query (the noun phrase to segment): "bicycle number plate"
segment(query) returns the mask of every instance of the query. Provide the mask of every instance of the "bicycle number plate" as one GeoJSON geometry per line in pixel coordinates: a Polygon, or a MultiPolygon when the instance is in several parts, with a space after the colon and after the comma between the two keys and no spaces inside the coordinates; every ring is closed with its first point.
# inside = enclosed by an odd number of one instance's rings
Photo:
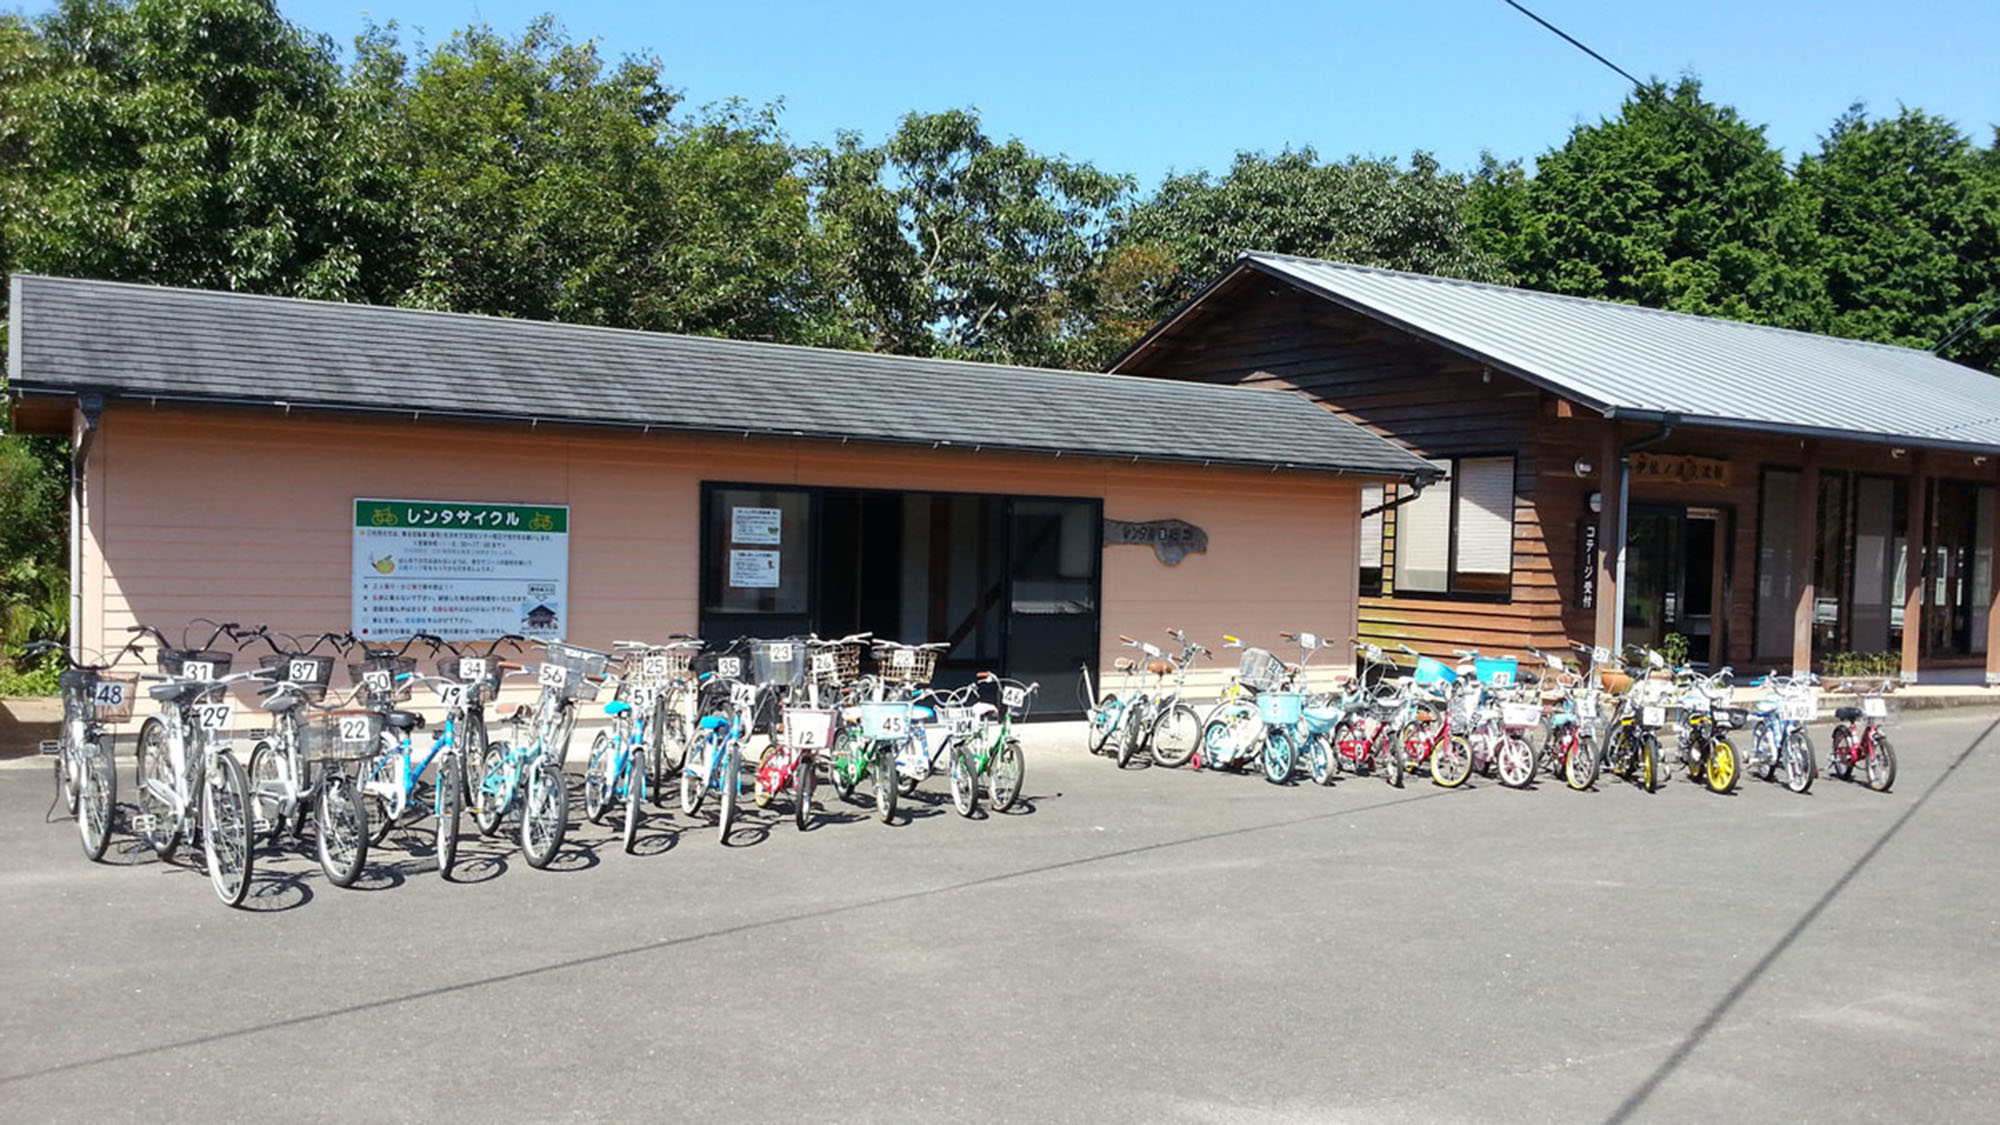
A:
{"type": "Polygon", "coordinates": [[[295,659],[288,662],[286,678],[294,682],[310,682],[317,679],[318,661],[303,659],[295,659]]]}
{"type": "Polygon", "coordinates": [[[739,657],[728,656],[718,658],[716,674],[722,678],[729,679],[738,678],[741,674],[741,661],[739,657]]]}
{"type": "Polygon", "coordinates": [[[214,663],[207,661],[185,661],[182,665],[182,678],[196,680],[209,680],[214,678],[214,663]]]}
{"type": "Polygon", "coordinates": [[[1541,716],[1540,708],[1535,703],[1519,702],[1511,702],[1503,705],[1501,711],[1502,725],[1512,728],[1521,728],[1533,726],[1538,722],[1541,716]]]}
{"type": "Polygon", "coordinates": [[[1611,661],[1611,655],[1608,649],[1600,646],[1592,649],[1592,659],[1594,664],[1599,665],[1608,665],[1611,661]]]}
{"type": "Polygon", "coordinates": [[[1657,705],[1646,705],[1641,708],[1640,724],[1649,728],[1655,728],[1663,725],[1665,720],[1664,707],[1657,705]]]}
{"type": "Polygon", "coordinates": [[[816,674],[830,674],[836,672],[836,660],[834,654],[830,652],[815,653],[811,658],[811,670],[816,674]]]}
{"type": "Polygon", "coordinates": [[[228,727],[232,710],[231,705],[226,703],[198,704],[194,709],[196,723],[201,729],[211,731],[222,730],[228,727]]]}
{"type": "Polygon", "coordinates": [[[466,689],[463,684],[438,684],[437,691],[440,702],[446,709],[455,710],[461,707],[464,701],[466,689]]]}
{"type": "Polygon", "coordinates": [[[60,752],[60,740],[40,740],[38,744],[38,753],[43,756],[54,756],[60,752]]]}
{"type": "Polygon", "coordinates": [[[739,682],[730,685],[730,701],[737,706],[747,708],[755,703],[757,692],[754,685],[739,682]]]}
{"type": "Polygon", "coordinates": [[[1810,722],[1816,717],[1817,709],[1815,702],[1808,699],[1787,699],[1781,702],[1780,710],[1781,718],[1793,722],[1810,722]]]}
{"type": "Polygon", "coordinates": [[[1593,695],[1586,695],[1577,698],[1575,704],[1576,713],[1579,718],[1588,721],[1594,721],[1598,716],[1598,699],[1593,695]]]}
{"type": "Polygon", "coordinates": [[[907,732],[906,722],[904,716],[897,714],[887,714],[880,717],[877,726],[883,734],[893,737],[900,736],[907,732]]]}
{"type": "Polygon", "coordinates": [[[123,681],[101,681],[95,687],[92,694],[92,701],[95,706],[105,708],[115,708],[125,706],[127,702],[126,685],[123,681]]]}
{"type": "Polygon", "coordinates": [[[1023,705],[1026,699],[1026,690],[1018,686],[1009,685],[1001,689],[1001,700],[1003,705],[1010,708],[1017,708],[1023,705]]]}
{"type": "Polygon", "coordinates": [[[1871,718],[1882,718],[1887,716],[1886,701],[1880,698],[1864,698],[1862,702],[1862,711],[1865,716],[1871,718]]]}
{"type": "Polygon", "coordinates": [[[482,658],[465,658],[460,661],[459,670],[459,679],[469,683],[475,683],[485,679],[488,671],[486,660],[482,658]]]}
{"type": "Polygon", "coordinates": [[[775,664],[790,663],[794,657],[794,645],[788,642],[772,643],[768,648],[769,660],[775,664]]]}
{"type": "Polygon", "coordinates": [[[540,666],[538,677],[539,684],[546,687],[559,689],[566,684],[568,676],[568,670],[560,665],[545,663],[540,666]]]}
{"type": "Polygon", "coordinates": [[[1319,647],[1319,639],[1315,634],[1307,633],[1300,633],[1297,637],[1302,648],[1309,650],[1315,649],[1319,647]]]}
{"type": "Polygon", "coordinates": [[[362,682],[365,689],[372,694],[381,695],[388,695],[392,688],[392,674],[386,670],[372,670],[364,672],[362,682]]]}
{"type": "Polygon", "coordinates": [[[915,650],[907,648],[898,648],[891,651],[890,660],[891,667],[900,668],[912,667],[915,662],[915,650]]]}
{"type": "Polygon", "coordinates": [[[364,743],[369,740],[372,726],[367,716],[344,716],[339,719],[337,733],[340,742],[350,744],[364,743]]]}
{"type": "Polygon", "coordinates": [[[1486,681],[1489,686],[1502,687],[1512,687],[1515,681],[1515,675],[1511,670],[1501,669],[1491,673],[1486,681]]]}
{"type": "Polygon", "coordinates": [[[651,678],[662,678],[666,676],[668,664],[665,656],[661,654],[646,655],[642,660],[642,675],[651,678]]]}
{"type": "Polygon", "coordinates": [[[965,714],[955,714],[948,719],[948,730],[954,736],[963,736],[970,735],[975,728],[975,720],[969,712],[965,714]]]}

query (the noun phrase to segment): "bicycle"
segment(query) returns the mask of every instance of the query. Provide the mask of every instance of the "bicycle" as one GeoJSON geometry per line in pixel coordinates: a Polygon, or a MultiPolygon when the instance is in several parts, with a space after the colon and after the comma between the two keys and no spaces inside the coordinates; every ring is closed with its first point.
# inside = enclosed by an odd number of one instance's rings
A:
{"type": "Polygon", "coordinates": [[[117,808],[114,736],[105,727],[130,719],[136,698],[136,676],[110,675],[117,662],[134,649],[130,643],[106,664],[85,664],[76,660],[61,644],[43,641],[24,645],[23,655],[34,656],[49,652],[61,652],[66,665],[58,677],[64,715],[58,739],[42,743],[42,753],[53,755],[58,798],[77,819],[84,854],[93,862],[101,860],[107,849],[117,808]]]}
{"type": "MultiPolygon", "coordinates": [[[[575,704],[595,699],[606,668],[607,654],[554,641],[543,644],[544,660],[534,669],[539,691],[535,705],[516,707],[509,719],[513,737],[491,743],[485,751],[474,821],[483,836],[494,836],[506,816],[520,805],[521,852],[531,867],[545,869],[557,853],[567,830],[568,795],[560,748],[574,722],[575,704]]],[[[502,674],[525,673],[526,668],[502,663],[502,674]]]]}
{"type": "Polygon", "coordinates": [[[1625,670],[1632,684],[1618,700],[1607,722],[1601,748],[1602,768],[1608,769],[1649,793],[1658,792],[1663,780],[1657,731],[1665,724],[1666,707],[1651,685],[1653,673],[1666,670],[1664,658],[1658,653],[1640,646],[1629,646],[1629,650],[1640,654],[1642,659],[1625,670]]]}
{"type": "Polygon", "coordinates": [[[1453,702],[1454,720],[1461,729],[1452,736],[1463,744],[1473,768],[1511,788],[1523,788],[1531,784],[1535,769],[1536,754],[1523,733],[1541,722],[1540,705],[1516,696],[1519,677],[1518,661],[1512,657],[1484,657],[1476,650],[1453,650],[1461,660],[1453,702]]]}
{"type": "Polygon", "coordinates": [[[1402,769],[1425,767],[1434,784],[1447,788],[1459,787],[1468,779],[1473,767],[1473,753],[1457,724],[1454,712],[1461,709],[1460,671],[1403,645],[1400,649],[1417,660],[1409,689],[1409,698],[1399,732],[1402,769]]]}
{"type": "Polygon", "coordinates": [[[813,796],[822,757],[832,749],[840,722],[839,700],[843,686],[852,683],[858,675],[861,646],[870,636],[864,633],[829,641],[812,636],[797,642],[782,642],[798,646],[796,650],[781,650],[772,642],[762,651],[774,677],[782,673],[793,681],[780,697],[781,719],[755,769],[753,798],[761,809],[777,794],[789,789],[793,795],[793,817],[798,830],[807,830],[813,818],[813,796]],[[789,668],[801,650],[804,656],[803,679],[789,668]],[[806,697],[798,696],[802,686],[806,697]]]}
{"type": "Polygon", "coordinates": [[[273,727],[254,744],[249,763],[249,783],[255,807],[254,827],[268,832],[267,843],[275,847],[289,822],[295,838],[301,837],[309,810],[315,822],[315,855],[331,885],[351,887],[365,865],[369,839],[365,809],[344,766],[379,750],[380,728],[354,712],[329,713],[326,720],[313,720],[307,712],[325,698],[336,658],[316,651],[325,643],[341,651],[351,639],[342,634],[323,633],[309,644],[288,635],[273,635],[261,626],[241,637],[263,640],[272,651],[260,658],[258,693],[264,698],[260,706],[271,715],[273,727]],[[335,727],[311,733],[314,721],[332,721],[335,727]]]}
{"type": "Polygon", "coordinates": [[[673,798],[674,780],[682,768],[698,707],[698,685],[691,669],[704,647],[702,640],[685,634],[672,634],[665,645],[653,646],[642,658],[642,677],[658,689],[653,692],[651,714],[647,721],[645,746],[651,775],[647,787],[657,807],[665,809],[673,798]]]}
{"type": "Polygon", "coordinates": [[[1402,730],[1417,714],[1412,677],[1388,675],[1396,668],[1378,645],[1362,642],[1353,643],[1362,665],[1340,706],[1341,716],[1329,733],[1335,771],[1349,769],[1358,775],[1380,771],[1391,787],[1402,788],[1406,767],[1402,749],[1402,730]]]}
{"type": "Polygon", "coordinates": [[[1224,648],[1243,648],[1237,672],[1202,721],[1199,749],[1193,759],[1195,768],[1238,768],[1262,752],[1265,728],[1257,701],[1260,693],[1279,690],[1286,679],[1285,663],[1264,648],[1246,646],[1237,636],[1223,635],[1224,648]]]}
{"type": "Polygon", "coordinates": [[[1870,690],[1855,684],[1843,684],[1838,690],[1860,695],[1859,705],[1842,706],[1835,710],[1836,725],[1832,730],[1829,767],[1837,779],[1852,780],[1858,767],[1865,771],[1869,788],[1877,792],[1887,792],[1895,782],[1897,768],[1893,747],[1882,728],[1888,717],[1887,693],[1891,688],[1885,680],[1870,690]]]}
{"type": "Polygon", "coordinates": [[[1331,786],[1336,772],[1329,738],[1343,717],[1341,708],[1330,706],[1330,694],[1307,695],[1306,668],[1312,655],[1324,645],[1314,633],[1279,633],[1299,646],[1300,661],[1287,668],[1285,680],[1279,690],[1259,692],[1255,698],[1263,727],[1264,769],[1267,781],[1277,785],[1289,782],[1301,755],[1307,759],[1311,776],[1318,785],[1331,786]]]}
{"type": "Polygon", "coordinates": [[[1119,710],[1121,736],[1116,751],[1116,763],[1123,770],[1143,746],[1156,764],[1170,768],[1189,763],[1199,747],[1202,727],[1201,719],[1182,698],[1186,676],[1196,658],[1209,652],[1206,647],[1189,640],[1180,629],[1165,630],[1183,649],[1178,656],[1169,656],[1156,646],[1122,635],[1119,640],[1129,647],[1136,647],[1148,658],[1140,670],[1151,680],[1127,696],[1119,710]]]}
{"type": "Polygon", "coordinates": [[[997,704],[979,704],[980,723],[978,731],[967,740],[975,776],[986,777],[990,803],[994,811],[1004,813],[1011,810],[1019,799],[1025,775],[1025,760],[1021,740],[1013,733],[1013,723],[1024,721],[1040,684],[1002,678],[990,672],[981,672],[975,682],[990,684],[996,689],[997,704]]]}
{"type": "Polygon", "coordinates": [[[1542,695],[1546,733],[1541,756],[1541,766],[1576,792],[1590,789],[1597,779],[1599,767],[1596,727],[1600,703],[1598,665],[1609,656],[1600,649],[1577,646],[1578,651],[1592,658],[1587,670],[1579,675],[1561,656],[1530,648],[1545,664],[1542,695]]]}
{"type": "Polygon", "coordinates": [[[1728,739],[1728,732],[1742,724],[1743,713],[1727,705],[1729,680],[1734,676],[1731,668],[1725,667],[1704,677],[1687,668],[1676,669],[1677,686],[1681,689],[1679,720],[1676,725],[1676,746],[1690,780],[1703,784],[1712,792],[1724,795],[1734,790],[1739,779],[1738,758],[1734,744],[1728,739]]]}
{"type": "Polygon", "coordinates": [[[719,792],[718,841],[726,845],[735,817],[741,782],[742,745],[750,738],[763,692],[745,677],[741,649],[749,643],[746,638],[731,645],[730,650],[713,656],[713,667],[699,675],[704,703],[693,742],[686,753],[680,779],[681,808],[685,814],[695,815],[710,790],[719,792]]]}
{"type": "Polygon", "coordinates": [[[1808,791],[1817,773],[1814,751],[1805,725],[1817,717],[1816,689],[1819,678],[1811,673],[1784,677],[1772,672],[1756,684],[1767,692],[1757,704],[1750,724],[1751,744],[1746,767],[1762,780],[1773,781],[1782,768],[1786,789],[1798,795],[1808,791]]]}
{"type": "Polygon", "coordinates": [[[979,679],[972,683],[952,691],[930,691],[923,697],[935,701],[934,711],[942,731],[936,749],[925,756],[922,768],[926,774],[935,770],[940,759],[948,762],[951,799],[956,810],[962,817],[971,817],[977,809],[979,769],[974,764],[971,742],[979,727],[979,679]]]}
{"type": "Polygon", "coordinates": [[[915,708],[907,701],[882,699],[872,677],[862,677],[842,696],[841,720],[825,758],[828,779],[843,800],[850,798],[864,780],[872,782],[875,816],[885,824],[893,821],[898,793],[897,748],[910,737],[915,708]]]}
{"type": "Polygon", "coordinates": [[[134,625],[128,631],[148,635],[161,645],[156,658],[161,675],[143,677],[151,683],[147,694],[162,706],[160,713],[145,720],[138,740],[136,769],[139,812],[132,817],[132,827],[162,860],[170,860],[181,840],[198,834],[212,888],[227,907],[239,907],[247,894],[255,859],[250,840],[253,813],[246,775],[222,733],[230,729],[233,708],[226,694],[231,685],[253,679],[254,673],[229,673],[234,654],[212,649],[216,640],[234,630],[234,625],[203,621],[215,630],[201,646],[175,648],[152,626],[134,625]]]}
{"type": "MultiPolygon", "coordinates": [[[[1079,684],[1079,700],[1086,715],[1087,747],[1094,756],[1106,753],[1112,739],[1122,735],[1126,704],[1136,691],[1139,665],[1129,657],[1114,658],[1113,669],[1121,678],[1119,689],[1099,696],[1094,692],[1088,664],[1082,666],[1079,684]]],[[[1130,642],[1135,648],[1138,642],[1130,642]]]]}

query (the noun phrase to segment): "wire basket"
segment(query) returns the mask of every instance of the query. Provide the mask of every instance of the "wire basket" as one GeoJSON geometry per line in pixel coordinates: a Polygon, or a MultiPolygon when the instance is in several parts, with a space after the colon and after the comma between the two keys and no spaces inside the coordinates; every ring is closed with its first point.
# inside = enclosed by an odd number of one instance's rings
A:
{"type": "Polygon", "coordinates": [[[438,672],[442,678],[456,682],[466,687],[477,698],[489,698],[498,692],[503,674],[500,660],[491,656],[481,657],[453,657],[440,660],[438,672]]]}
{"type": "Polygon", "coordinates": [[[838,712],[832,709],[788,706],[783,709],[784,742],[800,752],[816,753],[825,751],[833,742],[838,725],[838,712]]]}
{"type": "Polygon", "coordinates": [[[914,687],[927,686],[933,677],[939,650],[909,646],[878,644],[873,653],[878,674],[885,682],[914,687]]]}
{"type": "Polygon", "coordinates": [[[367,698],[378,703],[389,702],[408,694],[409,680],[417,666],[416,658],[404,656],[371,656],[357,662],[350,662],[348,668],[353,681],[362,687],[367,698]]]}
{"type": "Polygon", "coordinates": [[[808,678],[814,683],[824,686],[840,686],[853,682],[859,675],[862,646],[859,642],[819,643],[811,645],[808,660],[808,678]]]}
{"type": "Polygon", "coordinates": [[[807,666],[807,650],[804,642],[791,639],[754,639],[749,642],[750,661],[755,681],[761,685],[790,687],[804,683],[807,666]]]}
{"type": "Polygon", "coordinates": [[[1269,651],[1259,648],[1246,648],[1239,661],[1238,679],[1247,686],[1260,690],[1273,690],[1282,685],[1286,674],[1285,663],[1269,651]]]}
{"type": "Polygon", "coordinates": [[[333,656],[283,652],[267,654],[259,659],[260,670],[273,674],[265,677],[271,683],[286,682],[294,685],[297,694],[312,702],[318,702],[323,699],[330,683],[335,663],[333,656]]]}
{"type": "Polygon", "coordinates": [[[636,670],[635,680],[643,686],[658,688],[689,676],[694,652],[685,648],[662,648],[646,650],[628,660],[628,670],[636,670]]]}
{"type": "Polygon", "coordinates": [[[375,755],[381,746],[386,720],[384,711],[351,709],[323,713],[312,722],[303,725],[300,731],[302,753],[309,759],[327,761],[350,761],[363,760],[375,755]]]}
{"type": "Polygon", "coordinates": [[[119,723],[131,719],[136,695],[136,677],[128,675],[108,675],[88,670],[70,669],[59,674],[59,686],[66,695],[74,699],[78,710],[92,720],[102,723],[119,723]]]}
{"type": "Polygon", "coordinates": [[[226,651],[211,650],[161,649],[158,655],[158,668],[165,675],[176,678],[211,680],[218,679],[229,674],[234,654],[226,651]]]}
{"type": "Polygon", "coordinates": [[[599,683],[609,665],[609,654],[559,642],[550,642],[545,647],[545,655],[538,676],[543,686],[555,688],[563,698],[574,701],[590,701],[597,697],[599,683]]]}

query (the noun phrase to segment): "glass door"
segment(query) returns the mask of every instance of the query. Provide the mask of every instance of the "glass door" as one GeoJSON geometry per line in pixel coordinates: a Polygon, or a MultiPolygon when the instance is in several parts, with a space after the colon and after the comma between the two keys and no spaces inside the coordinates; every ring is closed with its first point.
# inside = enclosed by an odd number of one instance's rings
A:
{"type": "Polygon", "coordinates": [[[1014,500],[1009,503],[1009,594],[1006,668],[1010,677],[1042,684],[1037,707],[1044,715],[1075,711],[1075,693],[1067,687],[1075,682],[1079,669],[1088,666],[1095,682],[1099,633],[1099,563],[1102,555],[1101,504],[1093,500],[1014,500]]]}

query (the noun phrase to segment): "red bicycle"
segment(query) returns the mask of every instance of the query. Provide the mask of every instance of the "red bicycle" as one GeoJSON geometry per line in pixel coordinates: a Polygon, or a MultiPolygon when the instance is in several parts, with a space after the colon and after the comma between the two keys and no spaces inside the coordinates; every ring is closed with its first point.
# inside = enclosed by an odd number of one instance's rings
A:
{"type": "Polygon", "coordinates": [[[1861,696],[1859,706],[1843,706],[1835,710],[1836,726],[1832,729],[1829,766],[1835,778],[1852,781],[1858,769],[1865,772],[1867,784],[1874,791],[1887,792],[1896,778],[1896,759],[1890,742],[1880,728],[1889,714],[1885,697],[1888,687],[1886,680],[1872,691],[1865,691],[1852,684],[1844,685],[1838,690],[1852,691],[1861,696]]]}

